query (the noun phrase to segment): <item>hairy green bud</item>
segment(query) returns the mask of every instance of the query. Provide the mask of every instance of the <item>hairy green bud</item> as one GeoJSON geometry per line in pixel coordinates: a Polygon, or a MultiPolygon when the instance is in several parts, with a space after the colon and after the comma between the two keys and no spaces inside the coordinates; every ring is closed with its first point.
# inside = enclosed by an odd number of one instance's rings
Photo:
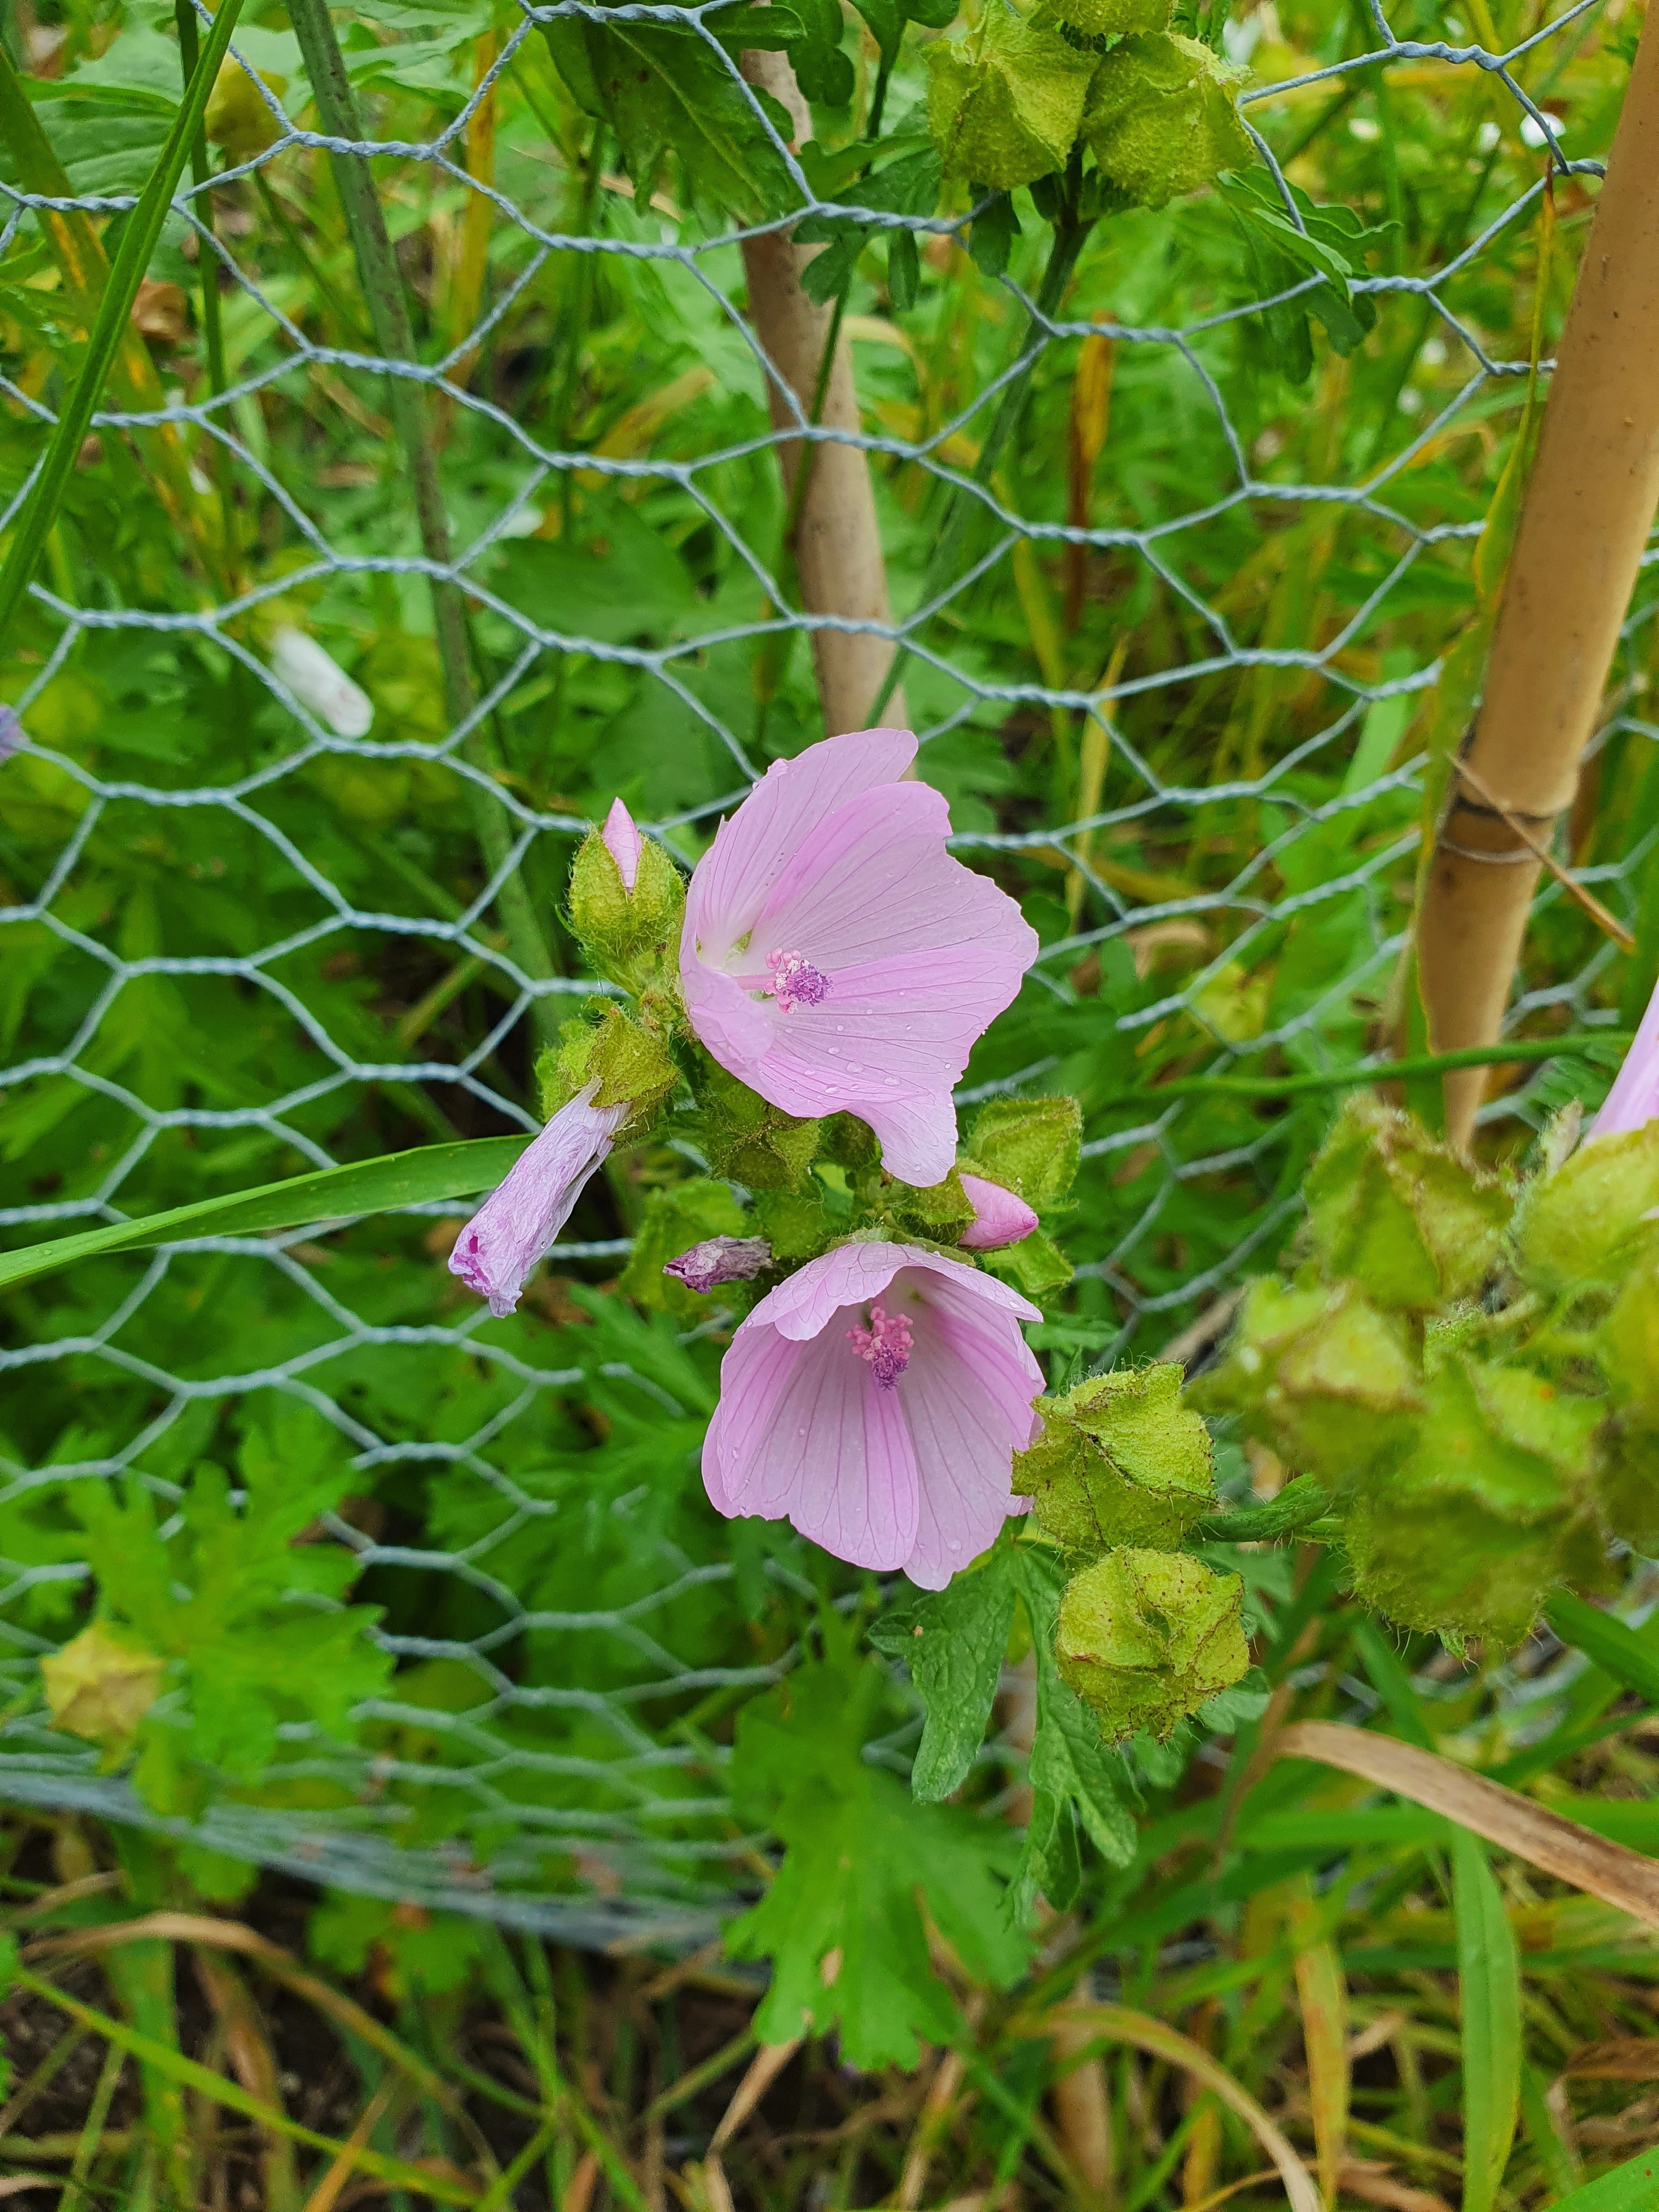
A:
{"type": "Polygon", "coordinates": [[[1182,1407],[1182,1369],[1163,1363],[1089,1379],[1058,1400],[1042,1401],[1044,1429],[1036,1443],[1013,1461],[1012,1490],[1033,1497],[1036,1521],[1067,1552],[1091,1559],[1116,1546],[1176,1550],[1194,1522],[1214,1504],[1213,1462],[1208,1431],[1200,1417],[1182,1407]]]}
{"type": "Polygon", "coordinates": [[[1514,1220],[1517,1268],[1528,1285],[1551,1291],[1617,1279],[1623,1272],[1646,1216],[1659,1206],[1659,1121],[1650,1121],[1637,1130],[1589,1139],[1555,1171],[1535,1178],[1524,1191],[1514,1220]]]}
{"type": "Polygon", "coordinates": [[[635,1142],[649,1132],[662,1106],[681,1083],[681,1073],[660,1034],[628,1014],[612,1000],[590,1000],[584,1009],[586,1018],[562,1024],[558,1046],[546,1048],[535,1064],[542,1114],[547,1121],[575,1095],[597,1081],[593,1103],[602,1107],[629,1103],[633,1110],[617,1133],[617,1143],[635,1142]]]}
{"type": "Polygon", "coordinates": [[[631,889],[605,836],[597,828],[589,831],[576,853],[568,882],[568,910],[570,925],[596,971],[637,996],[648,988],[671,983],[678,972],[678,944],[684,916],[684,890],[678,871],[660,845],[634,832],[629,850],[633,875],[631,889]]]}
{"type": "Polygon", "coordinates": [[[1242,1621],[1243,1582],[1236,1574],[1219,1574],[1186,1553],[1126,1548],[1109,1552],[1068,1583],[1060,1601],[1055,1652],[1060,1674],[1093,1710],[1109,1741],[1120,1740],[1145,1727],[1160,1737],[1245,1674],[1250,1661],[1242,1621]]]}
{"type": "MultiPolygon", "coordinates": [[[[664,1310],[686,1320],[702,1317],[708,1312],[706,1300],[664,1272],[665,1263],[705,1240],[720,1236],[742,1236],[750,1225],[728,1186],[701,1177],[690,1178],[651,1193],[635,1236],[633,1250],[619,1279],[619,1289],[649,1310],[664,1310]]],[[[751,1285],[740,1282],[721,1286],[724,1303],[738,1305],[751,1285]]]]}
{"type": "Polygon", "coordinates": [[[1650,1237],[1639,1249],[1620,1291],[1597,1332],[1596,1352],[1614,1401],[1650,1423],[1659,1424],[1659,1245],[1650,1237]]]}
{"type": "Polygon", "coordinates": [[[1126,38],[1101,58],[1089,88],[1081,131],[1104,178],[1134,201],[1152,209],[1209,184],[1224,168],[1248,168],[1255,159],[1254,147],[1237,115],[1234,91],[1245,72],[1219,59],[1206,46],[1177,33],[1145,30],[1126,38]]]}
{"type": "Polygon", "coordinates": [[[1334,1485],[1348,1483],[1396,1455],[1412,1441],[1423,1403],[1421,1377],[1407,1330],[1397,1316],[1377,1310],[1353,1282],[1287,1287],[1267,1277],[1251,1283],[1224,1361],[1188,1391],[1189,1399],[1205,1411],[1239,1413],[1249,1431],[1270,1444],[1296,1469],[1317,1474],[1334,1485]]]}
{"type": "Polygon", "coordinates": [[[1566,1395],[1528,1370],[1452,1354],[1427,1378],[1425,1413],[1418,1445],[1386,1481],[1363,1493],[1349,1515],[1346,1533],[1359,1596],[1406,1626],[1461,1637],[1481,1635],[1510,1645],[1525,1635],[1553,1583],[1595,1581],[1603,1556],[1594,1504],[1595,1440],[1603,1411],[1601,1401],[1566,1395]]]}
{"type": "Polygon", "coordinates": [[[883,1195],[901,1226],[913,1227],[931,1241],[954,1245],[975,1218],[975,1208],[963,1188],[958,1171],[954,1166],[943,1182],[934,1186],[920,1188],[896,1182],[883,1195]]]}
{"type": "Polygon", "coordinates": [[[1327,1278],[1354,1277],[1375,1305],[1424,1314],[1477,1291],[1497,1264],[1512,1208],[1512,1192],[1502,1178],[1474,1167],[1445,1145],[1436,1142],[1413,1118],[1364,1095],[1347,1103],[1308,1172],[1305,1186],[1311,1240],[1327,1278]]]}
{"type": "Polygon", "coordinates": [[[1075,1097],[1053,1097],[993,1099],[981,1108],[974,1122],[964,1167],[1007,1188],[1041,1213],[1049,1212],[1065,1202],[1080,1164],[1081,1109],[1075,1097]]]}
{"type": "Polygon", "coordinates": [[[1063,168],[1077,137],[1097,57],[1072,46],[1058,30],[1031,24],[1004,0],[988,0],[981,26],[960,40],[937,41],[922,50],[928,73],[928,124],[946,173],[1003,191],[1030,183],[1063,168]]]}

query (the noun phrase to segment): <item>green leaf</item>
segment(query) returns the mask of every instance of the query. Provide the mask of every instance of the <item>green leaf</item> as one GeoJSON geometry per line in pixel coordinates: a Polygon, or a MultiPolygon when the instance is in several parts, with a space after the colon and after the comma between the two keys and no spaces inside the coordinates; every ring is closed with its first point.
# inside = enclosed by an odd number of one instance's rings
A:
{"type": "Polygon", "coordinates": [[[1002,1917],[1000,1874],[1018,1845],[1006,1826],[948,1808],[915,1803],[900,1782],[861,1755],[887,1686],[881,1669],[856,1659],[848,1630],[832,1616],[825,1627],[826,1659],[802,1666],[774,1692],[744,1709],[738,1723],[732,1771],[735,1799],[754,1816],[768,1820],[786,1846],[782,1864],[761,1902],[726,1929],[727,1948],[734,1956],[772,1958],[772,1984],[754,2022],[762,2040],[776,2042],[838,2027],[843,2057],[856,2068],[915,2064],[918,2037],[945,2042],[957,2032],[956,2005],[933,1967],[917,1897],[972,1977],[1006,1988],[1024,1971],[1030,1946],[1002,1917]]]}
{"type": "Polygon", "coordinates": [[[257,1236],[283,1228],[374,1214],[411,1205],[476,1194],[500,1183],[531,1139],[515,1137],[481,1139],[422,1147],[265,1185],[224,1198],[204,1200],[0,1255],[0,1288],[30,1279],[79,1260],[201,1236],[257,1236]]]}
{"type": "Polygon", "coordinates": [[[1620,1620],[1565,1590],[1551,1596],[1544,1607],[1546,1617],[1561,1639],[1583,1652],[1606,1673],[1641,1697],[1650,1706],[1659,1706],[1659,1656],[1620,1620]]]}
{"type": "Polygon", "coordinates": [[[981,207],[969,230],[968,252],[981,273],[992,280],[1002,276],[1006,270],[1014,239],[1021,234],[1019,222],[1009,192],[997,191],[987,198],[988,187],[976,184],[970,186],[970,198],[981,207]]]}
{"type": "Polygon", "coordinates": [[[989,1721],[1013,1616],[1016,1593],[1012,1549],[1002,1547],[980,1569],[956,1575],[944,1590],[902,1599],[871,1627],[870,1640],[879,1651],[907,1662],[927,1711],[927,1723],[913,1767],[912,1787],[916,1798],[931,1802],[949,1796],[968,1776],[989,1721]]]}
{"type": "Polygon", "coordinates": [[[1550,2212],[1650,2212],[1650,2208],[1659,2205],[1659,2149],[1650,2149],[1554,2202],[1550,2212]]]}
{"type": "Polygon", "coordinates": [[[1118,1788],[1121,1763],[1103,1742],[1095,1717],[1059,1673],[1054,1648],[1065,1569],[1057,1553],[1025,1543],[1011,1550],[1019,1590],[1027,1609],[1037,1664],[1037,1716],[1029,1769],[1034,1795],[1033,1814],[1009,1896],[1009,1910],[1017,1924],[1024,1921],[1039,1890],[1059,1911],[1066,1909],[1055,1888],[1075,1894],[1073,1871],[1079,1858],[1073,1824],[1079,1821],[1105,1860],[1117,1866],[1129,1863],[1138,1845],[1137,1827],[1118,1788]]]}
{"type": "MultiPolygon", "coordinates": [[[[637,198],[647,198],[671,152],[678,159],[693,193],[722,210],[751,220],[781,214],[798,198],[787,170],[763,125],[766,95],[744,86],[699,33],[665,24],[611,18],[605,21],[556,19],[541,26],[550,55],[577,100],[614,128],[637,198]]],[[[783,116],[780,134],[787,142],[793,126],[783,116]]]]}
{"type": "Polygon", "coordinates": [[[1482,1843],[1461,1827],[1454,1832],[1452,1845],[1454,1902],[1462,2010],[1464,2153],[1463,2212],[1491,2212],[1507,2163],[1517,2119],[1522,2046],[1519,1968],[1515,1939],[1482,1843]]]}

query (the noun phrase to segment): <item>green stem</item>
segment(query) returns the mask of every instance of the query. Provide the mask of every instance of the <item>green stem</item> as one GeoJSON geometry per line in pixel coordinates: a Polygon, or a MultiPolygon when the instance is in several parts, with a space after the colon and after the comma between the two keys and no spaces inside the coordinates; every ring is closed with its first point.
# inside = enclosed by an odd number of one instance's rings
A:
{"type": "MultiPolygon", "coordinates": [[[[206,47],[199,56],[170,131],[142,194],[122,228],[120,241],[102,294],[81,370],[64,404],[34,484],[20,516],[0,579],[0,638],[3,638],[29,585],[130,318],[132,305],[157,242],[242,5],[242,0],[223,0],[206,47]]],[[[17,98],[24,97],[8,59],[0,55],[0,73],[10,76],[17,98]]]]}
{"type": "MultiPolygon", "coordinates": [[[[388,362],[414,362],[417,358],[404,285],[366,156],[338,150],[330,157],[377,345],[388,362]]],[[[489,874],[501,876],[496,900],[514,960],[531,981],[547,981],[555,972],[546,938],[517,867],[502,875],[514,841],[508,823],[488,792],[469,780],[468,794],[478,842],[489,874]]],[[[389,377],[389,411],[410,480],[422,550],[435,569],[447,571],[451,562],[450,536],[422,385],[410,377],[389,377]]],[[[290,0],[289,12],[323,128],[331,137],[360,142],[364,135],[325,0],[290,0]]],[[[447,717],[457,726],[472,716],[477,701],[463,597],[453,579],[438,573],[429,584],[447,717]]],[[[503,766],[498,747],[489,732],[475,726],[460,746],[465,760],[489,777],[503,766]]],[[[532,1004],[532,1022],[544,1042],[551,1042],[556,1025],[550,1000],[538,997],[532,1004]]]]}
{"type": "Polygon", "coordinates": [[[1207,1516],[1199,1522],[1195,1534],[1207,1540],[1261,1540],[1300,1531],[1326,1515],[1331,1504],[1330,1492],[1314,1477],[1304,1475],[1287,1483],[1276,1498],[1260,1505],[1207,1516]]]}
{"type": "MultiPolygon", "coordinates": [[[[216,399],[228,389],[216,254],[213,252],[214,214],[210,191],[198,192],[205,239],[198,240],[202,328],[210,391],[216,399]]],[[[214,471],[220,494],[226,557],[228,568],[234,571],[237,562],[234,482],[230,449],[221,439],[213,439],[214,471]]],[[[175,0],[175,17],[179,38],[181,64],[187,87],[198,61],[198,22],[191,0],[175,0]]],[[[198,188],[207,186],[211,173],[204,129],[198,128],[191,142],[190,156],[193,181],[198,188]]]]}
{"type": "MultiPolygon", "coordinates": [[[[1024,363],[1004,392],[972,475],[972,484],[988,483],[1022,415],[1042,347],[1040,342],[1047,323],[1053,318],[1069,283],[1092,223],[1077,216],[1068,204],[1057,220],[1047,265],[1025,334],[1024,363]]],[[[954,572],[958,548],[977,505],[963,486],[954,489],[924,580],[920,600],[924,607],[937,597],[954,572]]],[[[912,652],[909,645],[900,642],[868,714],[872,726],[878,725],[912,652]]]]}
{"type": "Polygon", "coordinates": [[[1099,1103],[1104,1109],[1133,1103],[1155,1109],[1169,1099],[1213,1097],[1268,1100],[1298,1095],[1310,1095],[1478,1066],[1544,1061],[1593,1045],[1628,1047],[1634,1041],[1634,1031],[1608,1029],[1567,1034],[1555,1039],[1520,1039],[1464,1048],[1442,1054],[1424,1054],[1345,1070],[1277,1078],[1194,1077],[1114,1094],[1099,1103]]]}

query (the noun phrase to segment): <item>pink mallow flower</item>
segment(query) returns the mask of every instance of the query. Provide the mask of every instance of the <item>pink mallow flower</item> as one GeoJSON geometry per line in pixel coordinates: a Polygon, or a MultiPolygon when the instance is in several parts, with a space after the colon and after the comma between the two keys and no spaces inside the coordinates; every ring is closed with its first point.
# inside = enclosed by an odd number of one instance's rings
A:
{"type": "Polygon", "coordinates": [[[635,884],[642,848],[641,835],[620,796],[612,802],[601,831],[602,841],[618,868],[625,891],[631,895],[635,884]]]}
{"type": "Polygon", "coordinates": [[[627,1102],[607,1109],[593,1106],[594,1082],[557,1111],[464,1229],[450,1255],[448,1266],[500,1318],[514,1311],[524,1284],[562,1230],[586,1182],[611,1152],[616,1132],[631,1110],[627,1102]]]}
{"type": "Polygon", "coordinates": [[[957,1240],[964,1248],[977,1250],[992,1250],[1021,1241],[1038,1227],[1038,1215],[1012,1191],[1001,1185],[964,1171],[958,1176],[964,1194],[975,1208],[975,1218],[957,1240]]]}
{"type": "Polygon", "coordinates": [[[1632,1132],[1659,1115],[1659,988],[1656,987],[1636,1036],[1608,1094],[1588,1134],[1591,1139],[1632,1132]]]}
{"type": "Polygon", "coordinates": [[[763,1298],[738,1328],[722,1363],[720,1398],[704,1445],[703,1477],[712,1503],[725,1515],[783,1518],[830,1553],[860,1567],[902,1571],[921,1588],[939,1589],[993,1540],[1007,1516],[1029,1505],[1011,1493],[1012,1455],[1031,1443],[1041,1425],[1032,1408],[1044,1378],[1020,1331],[1019,1322],[1041,1318],[1036,1307],[999,1280],[924,1248],[872,1242],[845,1245],[810,1261],[763,1298]]]}
{"type": "Polygon", "coordinates": [[[707,1050],[731,1073],[782,1111],[810,1118],[847,1110],[865,1121],[880,1140],[887,1170],[919,1188],[940,1182],[954,1163],[956,1129],[952,1093],[975,1040],[1016,995],[1039,942],[1011,897],[948,854],[949,810],[942,795],[922,783],[899,780],[917,750],[910,732],[880,729],[834,737],[771,767],[720,830],[690,883],[679,957],[690,1024],[707,1050]]]}

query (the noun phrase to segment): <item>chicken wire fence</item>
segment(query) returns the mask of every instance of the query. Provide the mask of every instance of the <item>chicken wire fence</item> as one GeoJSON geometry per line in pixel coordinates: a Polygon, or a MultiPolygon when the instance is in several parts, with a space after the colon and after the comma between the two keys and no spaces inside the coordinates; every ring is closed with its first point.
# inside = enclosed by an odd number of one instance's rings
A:
{"type": "MultiPolygon", "coordinates": [[[[634,690],[611,731],[617,787],[645,761],[653,828],[678,840],[705,834],[765,762],[750,700],[709,675],[766,641],[830,625],[881,629],[908,647],[921,774],[958,759],[963,731],[997,733],[1054,720],[1087,737],[1103,765],[1069,819],[1051,807],[958,810],[957,850],[989,865],[1035,862],[1071,902],[1030,988],[1064,1008],[1091,963],[1139,971],[1139,997],[1108,1024],[1122,1066],[1182,1016],[1210,1038],[1212,1072],[1285,1053],[1316,1068],[1382,1005],[1409,910],[1421,763],[1398,758],[1439,648],[1432,637],[1356,673],[1355,646],[1410,599],[1420,571],[1479,536],[1484,514],[1406,497],[1419,471],[1468,427],[1513,405],[1529,365],[1487,335],[1493,253],[1536,222],[1552,153],[1557,187],[1597,173],[1606,140],[1565,157],[1556,118],[1522,82],[1581,47],[1602,13],[1583,0],[1503,53],[1466,40],[1396,37],[1373,0],[1367,61],[1348,56],[1253,86],[1243,95],[1266,173],[1304,223],[1267,135],[1254,125],[1395,72],[1483,74],[1493,103],[1477,157],[1520,125],[1534,177],[1494,217],[1486,212],[1424,274],[1359,274],[1382,337],[1420,316],[1429,356],[1451,364],[1430,398],[1410,387],[1389,409],[1385,452],[1354,467],[1271,477],[1272,444],[1238,428],[1230,331],[1318,288],[1316,272],[1276,294],[1162,319],[1156,259],[1133,272],[1143,315],[1038,314],[1018,264],[986,295],[1009,334],[1003,369],[939,421],[914,422],[882,398],[908,342],[894,321],[851,317],[865,428],[817,429],[790,396],[797,433],[856,442],[896,544],[912,525],[889,494],[899,480],[964,487],[983,512],[982,543],[939,601],[911,597],[898,563],[890,626],[794,611],[761,498],[780,434],[765,422],[766,362],[743,308],[735,233],[599,179],[605,220],[576,231],[549,217],[556,167],[498,163],[495,182],[471,158],[477,118],[518,70],[540,64],[539,26],[602,16],[579,0],[520,9],[434,137],[353,143],[299,128],[270,82],[270,144],[179,192],[173,246],[216,259],[234,370],[223,389],[95,418],[106,436],[169,428],[190,438],[197,491],[226,464],[287,550],[264,574],[172,611],[118,603],[52,563],[32,591],[50,643],[15,689],[3,778],[32,759],[80,795],[1,923],[49,933],[80,979],[0,1072],[9,1105],[92,1094],[125,1121],[125,1140],[67,1194],[23,1191],[0,1214],[14,1243],[147,1211],[132,1204],[158,1144],[245,1147],[244,1183],[336,1159],[317,1112],[393,1086],[452,1101],[462,1131],[533,1127],[524,1042],[539,1006],[571,1012],[580,976],[531,972],[503,925],[509,888],[543,861],[556,882],[586,816],[496,770],[480,734],[581,672],[634,690]],[[447,194],[452,239],[488,205],[490,279],[434,359],[323,343],[300,311],[291,269],[253,264],[230,217],[250,184],[279,202],[290,168],[323,149],[367,155],[394,217],[447,194]],[[507,317],[579,262],[696,332],[696,387],[729,390],[748,408],[735,434],[678,457],[660,449],[668,409],[636,410],[625,436],[548,444],[471,370],[507,317]],[[970,476],[972,439],[1033,355],[1069,362],[1103,326],[1123,388],[1203,422],[1218,471],[1200,495],[1158,476],[1109,526],[970,476]],[[992,578],[1028,603],[1018,563],[1068,544],[1192,619],[1169,663],[1082,684],[1018,680],[951,628],[950,605],[992,578]],[[216,654],[249,722],[280,734],[238,767],[238,737],[161,776],[111,774],[108,755],[42,732],[42,702],[112,636],[146,653],[187,641],[216,654]],[[260,872],[281,873],[298,918],[234,952],[189,942],[133,943],[82,893],[98,839],[165,839],[182,817],[222,828],[260,872]],[[410,550],[413,504],[369,533],[353,503],[363,475],[321,465],[314,481],[277,458],[266,429],[275,397],[386,436],[388,376],[412,380],[465,437],[466,482],[445,453],[454,543],[447,564],[410,550]],[[213,983],[301,1041],[303,1078],[235,1103],[164,1103],[106,1044],[136,985],[163,978],[196,1008],[213,983]],[[1191,557],[1231,517],[1264,513],[1289,532],[1315,511],[1338,519],[1370,566],[1343,620],[1322,637],[1243,640],[1224,593],[1191,557]],[[461,586],[494,651],[477,702],[411,733],[296,641],[295,608],[332,609],[340,635],[421,629],[434,574],[461,586]],[[483,977],[494,1013],[462,1053],[387,1052],[295,975],[336,948],[412,945],[453,976],[483,977]],[[464,897],[392,856],[402,903],[356,897],[341,846],[367,820],[353,794],[384,779],[398,805],[411,779],[473,811],[483,857],[464,897]],[[1294,678],[1301,702],[1296,742],[1237,757],[1237,773],[1172,775],[1152,730],[1195,685],[1294,678]],[[642,641],[629,610],[653,588],[647,525],[653,494],[667,491],[715,543],[729,585],[642,641]],[[1253,948],[1340,915],[1330,969],[1287,1012],[1248,1013],[1253,948]],[[1120,844],[1247,825],[1232,864],[1206,884],[1114,864],[1120,844]],[[623,558],[591,542],[539,588],[499,581],[520,547],[568,544],[584,501],[604,501],[623,558]],[[703,776],[685,804],[668,769],[683,752],[703,776]],[[672,732],[654,757],[636,733],[655,718],[672,732]]],[[[351,1751],[295,1724],[260,1789],[166,1817],[45,1721],[37,1658],[69,1630],[30,1609],[45,1586],[73,1594],[88,1570],[74,1556],[4,1560],[3,1796],[146,1826],[347,1889],[470,1911],[569,1939],[690,1941],[713,1929],[734,1882],[732,1822],[707,1746],[648,1723],[653,1704],[723,1692],[729,1698],[775,1680],[780,1661],[714,1664],[676,1648],[688,1598],[741,1611],[753,1602],[743,1561],[642,1530],[622,1601],[550,1607],[514,1582],[508,1545],[558,1513],[523,1455],[547,1410],[575,1389],[638,1389],[666,1423],[686,1409],[599,1340],[588,1365],[548,1364],[547,1338],[460,1299],[403,1219],[201,1238],[106,1265],[93,1303],[35,1307],[0,1359],[9,1391],[116,1407],[118,1431],[7,1460],[0,1509],[136,1472],[163,1498],[179,1494],[165,1444],[193,1409],[273,1395],[319,1413],[366,1475],[411,1464],[471,1498],[471,1520],[392,1530],[348,1509],[325,1517],[367,1571],[394,1573],[416,1598],[378,1633],[402,1667],[448,1662],[471,1674],[479,1696],[412,1710],[393,1682],[351,1751]],[[350,1382],[365,1361],[418,1362],[427,1388],[485,1372],[485,1415],[402,1433],[350,1382]],[[234,1357],[179,1329],[205,1292],[250,1322],[234,1357]],[[403,1307],[327,1264],[344,1233],[398,1280],[403,1307]],[[521,1680],[514,1653],[538,1634],[559,1634],[561,1679],[521,1680]],[[491,1616],[471,1635],[448,1626],[442,1591],[463,1583],[491,1616]]],[[[1079,1273],[1104,1286],[1115,1329],[1094,1348],[1154,1352],[1173,1330],[1271,1254],[1297,1201],[1276,1181],[1279,1126],[1220,1142],[1200,1101],[1091,1113],[1085,1154],[1115,1176],[1133,1163],[1132,1207],[1079,1273]],[[1242,1178],[1254,1191],[1217,1249],[1158,1246],[1181,1197],[1242,1178]]],[[[1559,971],[1530,975],[1510,1019],[1592,1027],[1612,945],[1564,928],[1559,971]]],[[[72,200],[5,185],[0,251],[21,252],[46,210],[120,210],[131,191],[79,190],[72,200]]],[[[1060,1053],[1017,1052],[962,1094],[1042,1089],[1060,1053]]],[[[1580,872],[1632,912],[1647,838],[1580,872]]],[[[1618,693],[1600,744],[1659,736],[1639,717],[1639,685],[1618,693]]],[[[622,1264],[627,1240],[561,1244],[551,1267],[622,1264]]],[[[815,213],[845,213],[761,118],[815,213]]],[[[928,243],[961,234],[966,218],[877,216],[928,243]]],[[[9,376],[14,417],[54,419],[40,381],[9,376]]],[[[1230,52],[1246,61],[1271,11],[1261,6],[1226,27],[1230,52]]],[[[616,19],[699,23],[706,9],[629,5],[616,19]]],[[[1508,1092],[1488,1115],[1536,1115],[1528,1088],[1508,1092]]],[[[259,68],[272,34],[250,30],[235,50],[259,68]]]]}

